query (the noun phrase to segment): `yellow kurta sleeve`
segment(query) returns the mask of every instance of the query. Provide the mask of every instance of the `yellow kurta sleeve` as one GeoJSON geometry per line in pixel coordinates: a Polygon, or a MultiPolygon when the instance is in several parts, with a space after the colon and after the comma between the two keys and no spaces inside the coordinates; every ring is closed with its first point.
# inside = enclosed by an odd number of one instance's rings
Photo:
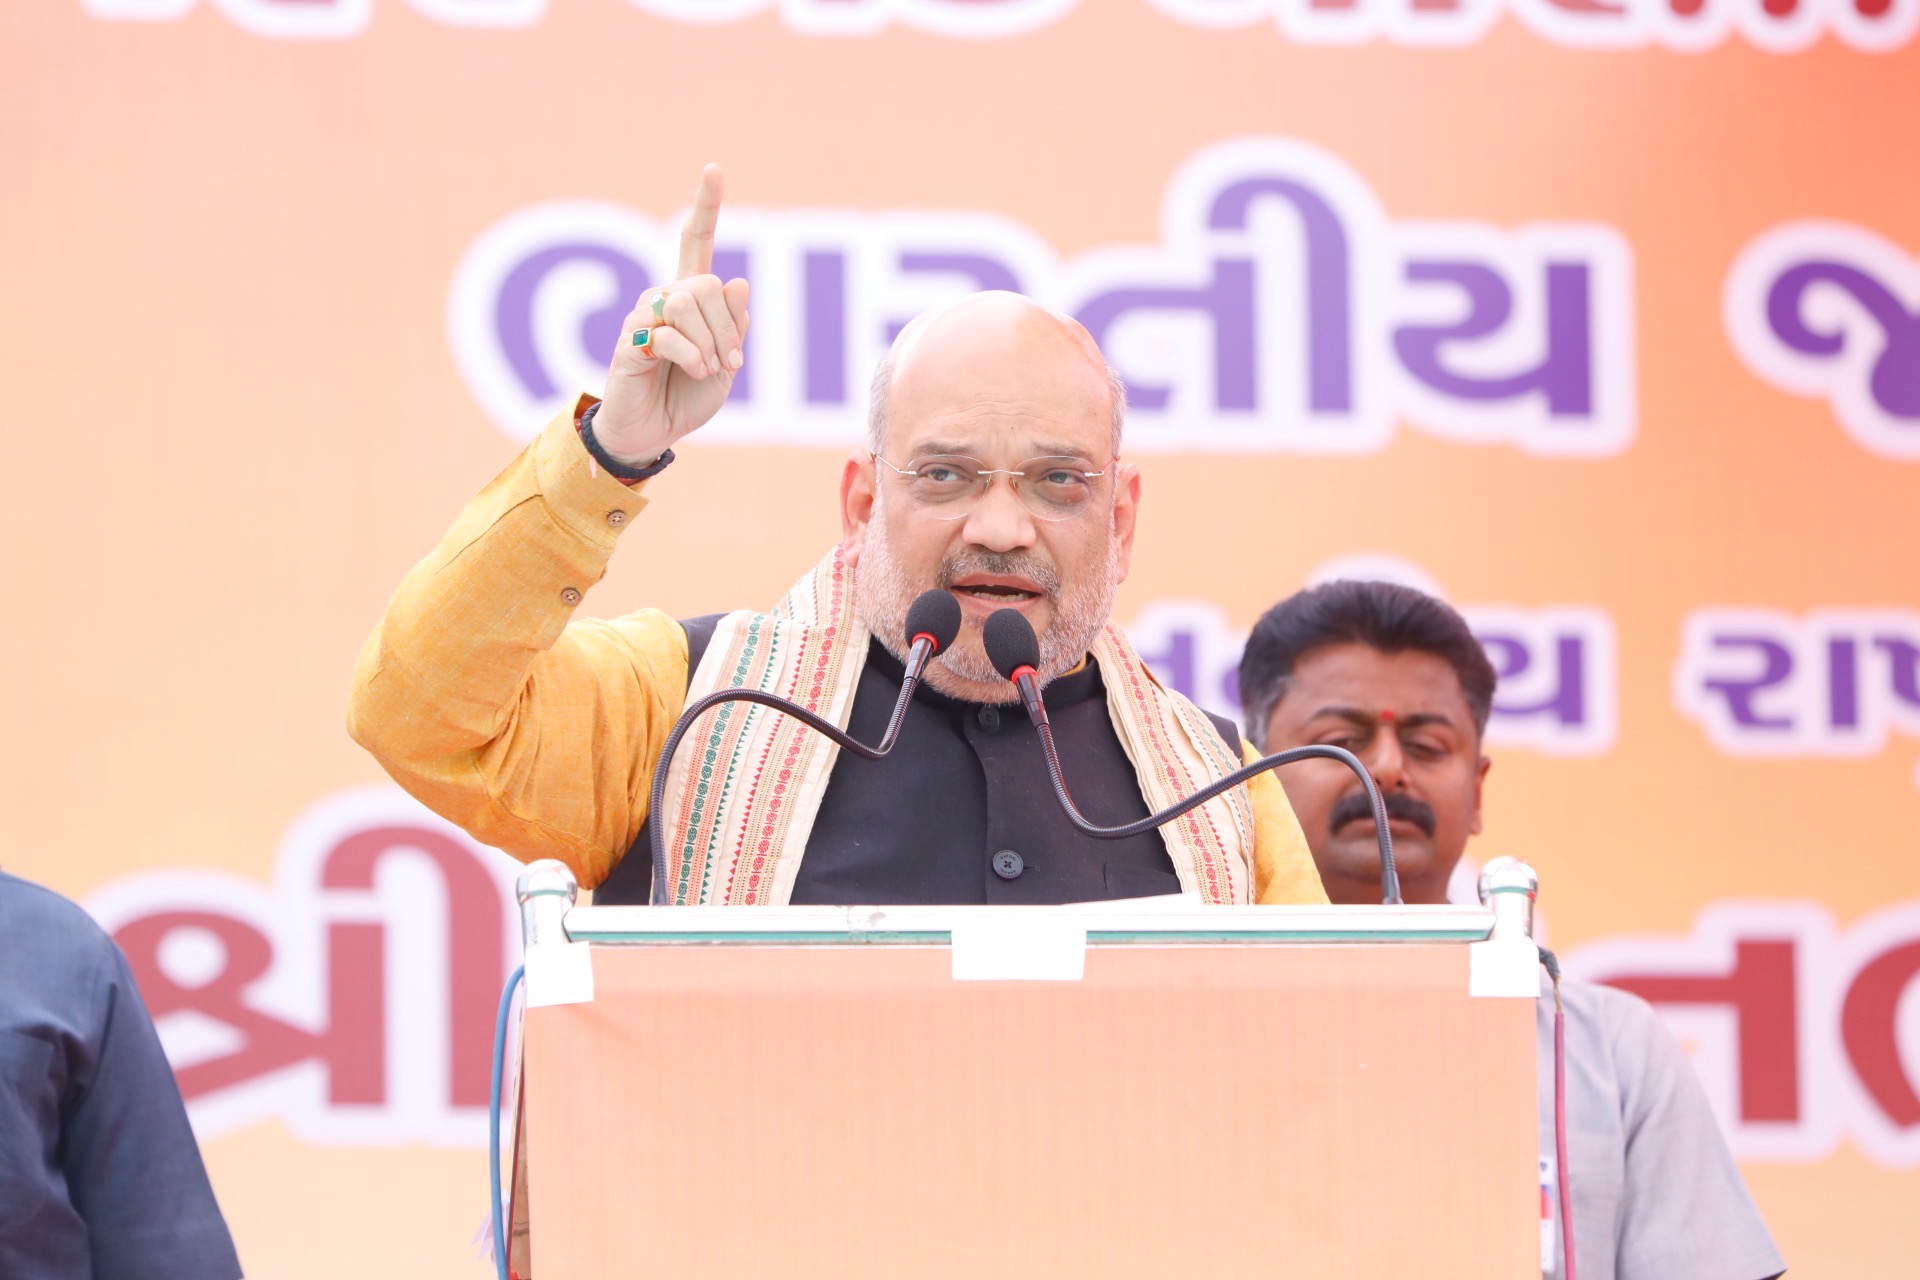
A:
{"type": "MultiPolygon", "coordinates": [[[[1255,823],[1255,901],[1260,904],[1325,904],[1329,903],[1306,839],[1277,776],[1269,770],[1248,783],[1255,823]]],[[[1249,764],[1260,758],[1259,751],[1242,741],[1243,757],[1249,764]]]]}
{"type": "Polygon", "coordinates": [[[618,537],[646,505],[645,497],[595,466],[576,435],[578,403],[559,414],[515,461],[470,502],[438,548],[408,574],[358,657],[348,715],[348,730],[408,792],[482,841],[526,860],[550,856],[568,864],[584,887],[597,886],[634,841],[645,815],[653,765],[685,701],[687,638],[677,621],[654,609],[607,621],[570,619],[585,592],[602,578],[618,537]]]}

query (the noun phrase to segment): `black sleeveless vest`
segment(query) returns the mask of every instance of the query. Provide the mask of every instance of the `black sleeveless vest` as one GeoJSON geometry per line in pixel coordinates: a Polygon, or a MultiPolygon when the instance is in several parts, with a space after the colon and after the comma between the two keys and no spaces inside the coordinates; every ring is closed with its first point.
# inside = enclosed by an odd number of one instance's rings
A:
{"type": "MultiPolygon", "coordinates": [[[[909,704],[894,751],[880,762],[843,755],[834,765],[790,898],[795,905],[1053,904],[1178,893],[1180,884],[1158,830],[1120,842],[1093,839],[1076,830],[1057,806],[1036,732],[1018,705],[986,705],[956,701],[922,685],[909,704]]],[[[1082,669],[1052,682],[1044,693],[1066,782],[1083,815],[1104,826],[1131,822],[1148,816],[1135,771],[1113,728],[1097,663],[1090,658],[1082,669]]],[[[904,675],[900,662],[874,639],[856,691],[848,731],[862,742],[880,741],[904,675]]],[[[636,842],[594,894],[596,904],[645,904],[651,881],[649,817],[636,842]]],[[[690,681],[723,614],[685,621],[690,681]]],[[[1208,716],[1238,756],[1239,733],[1230,720],[1208,716]]]]}

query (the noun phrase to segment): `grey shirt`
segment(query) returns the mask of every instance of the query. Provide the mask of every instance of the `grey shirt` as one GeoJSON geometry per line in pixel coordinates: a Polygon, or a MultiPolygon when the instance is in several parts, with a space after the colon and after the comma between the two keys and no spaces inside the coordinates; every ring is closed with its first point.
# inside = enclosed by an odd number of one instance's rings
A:
{"type": "Polygon", "coordinates": [[[122,953],[82,909],[50,891],[0,872],[0,1276],[56,1280],[235,1280],[241,1269],[215,1199],[171,1069],[122,953]]]}
{"type": "MultiPolygon", "coordinates": [[[[1565,979],[1560,985],[1565,1014],[1568,1143],[1574,1216],[1574,1242],[1580,1280],[1767,1280],[1786,1269],[1738,1171],[1689,1061],[1647,1002],[1613,988],[1565,979]]],[[[1546,1158],[1554,1156],[1552,991],[1544,977],[1536,1013],[1541,1151],[1546,1158]]],[[[1556,1229],[1554,1275],[1563,1276],[1556,1229]]],[[[1551,1200],[1557,1226],[1559,1196],[1551,1200]]]]}

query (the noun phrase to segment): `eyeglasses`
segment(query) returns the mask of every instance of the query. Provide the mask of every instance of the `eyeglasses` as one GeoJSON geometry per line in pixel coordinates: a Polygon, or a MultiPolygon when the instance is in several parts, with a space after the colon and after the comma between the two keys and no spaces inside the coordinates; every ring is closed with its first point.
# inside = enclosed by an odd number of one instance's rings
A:
{"type": "Polygon", "coordinates": [[[968,456],[934,455],[913,458],[905,467],[898,466],[874,452],[869,456],[906,480],[908,498],[939,520],[958,520],[970,515],[990,488],[996,475],[1006,475],[1017,498],[1031,515],[1042,521],[1067,520],[1085,511],[1094,496],[1096,482],[1108,474],[1108,470],[1091,470],[1088,459],[1066,456],[1036,457],[1012,469],[990,468],[982,460],[968,456]]]}

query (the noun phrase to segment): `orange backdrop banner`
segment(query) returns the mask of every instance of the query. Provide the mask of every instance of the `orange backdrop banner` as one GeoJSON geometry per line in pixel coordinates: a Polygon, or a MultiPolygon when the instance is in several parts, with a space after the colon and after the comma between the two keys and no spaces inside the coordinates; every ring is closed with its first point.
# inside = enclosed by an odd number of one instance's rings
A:
{"type": "Polygon", "coordinates": [[[871,364],[907,316],[967,289],[1015,287],[1082,317],[1129,380],[1146,495],[1120,618],[1165,680],[1230,713],[1240,637],[1265,607],[1310,580],[1365,571],[1428,585],[1461,605],[1502,674],[1480,859],[1515,853],[1539,867],[1552,939],[1572,970],[1647,994],[1687,1044],[1762,1208],[1800,1275],[1908,1276],[1920,1235],[1920,593],[1911,550],[1920,543],[1920,0],[387,0],[55,0],[0,9],[4,383],[16,479],[4,508],[12,706],[1,771],[10,826],[0,862],[84,901],[127,948],[152,1002],[252,1275],[484,1275],[486,1052],[498,986],[516,954],[509,861],[420,810],[344,736],[352,657],[406,569],[566,395],[597,387],[622,313],[663,273],[701,162],[728,166],[717,267],[753,279],[756,328],[735,402],[686,448],[588,612],[659,606],[681,616],[773,602],[837,535],[836,474],[860,430],[871,364]]]}

